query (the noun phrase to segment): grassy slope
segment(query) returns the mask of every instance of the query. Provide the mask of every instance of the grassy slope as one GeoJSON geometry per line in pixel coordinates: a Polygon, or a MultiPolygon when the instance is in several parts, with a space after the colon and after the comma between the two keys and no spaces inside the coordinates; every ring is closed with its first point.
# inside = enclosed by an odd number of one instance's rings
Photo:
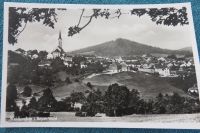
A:
{"type": "Polygon", "coordinates": [[[99,86],[101,86],[102,89],[104,89],[109,85],[116,82],[120,84],[126,85],[130,90],[135,89],[137,89],[140,93],[143,99],[151,99],[155,98],[158,94],[159,93],[167,94],[171,95],[173,92],[177,92],[178,93],[182,96],[187,96],[183,91],[171,85],[166,81],[164,79],[143,73],[121,72],[123,73],[119,73],[111,75],[106,74],[100,75],[97,76],[90,79],[85,79],[84,82],[90,82],[94,85],[99,86]]]}
{"type": "Polygon", "coordinates": [[[64,98],[68,96],[70,96],[71,92],[83,92],[83,94],[86,90],[90,90],[86,85],[80,82],[75,82],[71,84],[65,84],[65,83],[51,90],[53,90],[53,93],[55,97],[64,98]]]}
{"type": "MultiPolygon", "coordinates": [[[[164,79],[143,73],[142,73],[122,72],[121,73],[117,73],[112,75],[106,74],[99,75],[88,79],[83,80],[83,82],[74,82],[70,84],[67,84],[63,82],[59,84],[56,85],[56,87],[52,88],[53,93],[55,97],[59,99],[64,98],[68,96],[70,96],[71,92],[83,92],[83,93],[87,90],[91,90],[86,85],[87,82],[91,82],[96,88],[98,88],[104,93],[107,89],[110,84],[117,83],[122,85],[126,85],[130,90],[135,89],[137,89],[140,93],[142,98],[147,99],[151,99],[155,98],[158,94],[159,93],[167,94],[171,95],[174,91],[178,93],[182,96],[187,96],[182,90],[175,87],[171,85],[166,81],[164,79]]],[[[32,88],[33,92],[38,92],[44,89],[46,89],[45,88],[33,85],[29,86],[32,88]]],[[[20,86],[19,90],[21,91],[23,90],[20,86]]]]}

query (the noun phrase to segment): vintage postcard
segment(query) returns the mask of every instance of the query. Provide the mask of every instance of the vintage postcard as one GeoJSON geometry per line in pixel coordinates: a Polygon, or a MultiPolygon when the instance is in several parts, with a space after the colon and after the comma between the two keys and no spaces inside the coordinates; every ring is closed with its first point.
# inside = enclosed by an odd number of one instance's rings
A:
{"type": "Polygon", "coordinates": [[[1,108],[1,127],[94,127],[137,128],[200,128],[200,108],[199,89],[200,73],[199,60],[192,15],[191,7],[190,3],[135,5],[87,5],[15,3],[4,3],[4,25],[3,56],[1,108]]]}

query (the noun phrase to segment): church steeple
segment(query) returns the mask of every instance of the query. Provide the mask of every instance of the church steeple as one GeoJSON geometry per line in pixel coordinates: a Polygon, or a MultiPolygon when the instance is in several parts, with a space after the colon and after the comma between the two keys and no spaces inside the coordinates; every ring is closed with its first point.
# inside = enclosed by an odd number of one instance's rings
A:
{"type": "Polygon", "coordinates": [[[61,49],[62,47],[62,42],[61,31],[59,32],[58,45],[61,49]]]}

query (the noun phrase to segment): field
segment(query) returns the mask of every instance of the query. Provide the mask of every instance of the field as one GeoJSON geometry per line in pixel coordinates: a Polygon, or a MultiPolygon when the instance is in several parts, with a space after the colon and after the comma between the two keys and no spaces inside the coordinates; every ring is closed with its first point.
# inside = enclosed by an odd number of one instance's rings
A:
{"type": "MultiPolygon", "coordinates": [[[[51,116],[55,118],[57,118],[51,121],[66,122],[155,122],[168,123],[172,122],[185,123],[189,123],[187,122],[194,123],[199,123],[200,121],[200,113],[194,114],[157,114],[141,115],[135,114],[126,116],[118,117],[109,117],[105,116],[99,117],[76,117],[74,112],[51,112],[51,116]]],[[[9,115],[11,119],[12,115],[13,117],[13,113],[7,113],[7,119],[9,115]]],[[[13,120],[7,120],[10,121],[15,121],[13,120]]]]}
{"type": "MultiPolygon", "coordinates": [[[[121,73],[107,74],[100,74],[86,78],[82,81],[78,82],[74,82],[70,84],[68,84],[64,82],[58,84],[54,87],[52,89],[54,95],[58,100],[69,96],[73,91],[76,92],[81,92],[85,93],[88,90],[90,90],[90,88],[86,86],[87,82],[91,82],[91,83],[94,87],[94,89],[98,89],[103,93],[107,90],[108,86],[114,83],[118,83],[118,84],[127,86],[129,90],[136,89],[140,92],[141,97],[144,99],[153,99],[159,94],[157,93],[168,94],[170,95],[175,92],[182,96],[187,97],[189,96],[184,91],[169,84],[165,79],[151,75],[140,72],[135,73],[131,72],[119,72],[121,73]]],[[[45,87],[36,86],[34,85],[29,86],[33,89],[33,93],[41,92],[45,87]]],[[[19,87],[19,92],[23,92],[23,87],[19,87]]],[[[38,94],[41,95],[41,93],[38,94]]]]}
{"type": "Polygon", "coordinates": [[[109,74],[103,74],[95,76],[94,77],[85,79],[83,82],[88,83],[86,82],[91,82],[91,84],[96,86],[96,87],[104,90],[105,91],[110,84],[117,83],[121,85],[124,85],[128,87],[128,89],[132,90],[133,89],[137,89],[140,93],[142,98],[145,99],[153,99],[159,94],[157,93],[167,94],[171,95],[174,92],[186,97],[188,96],[184,91],[169,84],[165,79],[141,72],[134,73],[132,72],[119,72],[121,73],[109,74]]]}

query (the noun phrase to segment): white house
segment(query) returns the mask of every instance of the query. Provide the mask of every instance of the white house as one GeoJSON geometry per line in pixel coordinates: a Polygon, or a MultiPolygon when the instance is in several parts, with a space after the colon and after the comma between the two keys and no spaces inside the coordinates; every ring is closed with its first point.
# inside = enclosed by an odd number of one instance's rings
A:
{"type": "Polygon", "coordinates": [[[198,90],[197,85],[194,85],[194,86],[188,89],[189,94],[190,93],[194,93],[198,94],[198,90]]]}
{"type": "Polygon", "coordinates": [[[165,77],[170,76],[170,72],[169,68],[155,68],[155,72],[158,72],[160,76],[161,76],[165,77]]]}
{"type": "Polygon", "coordinates": [[[65,66],[70,67],[74,66],[73,65],[72,62],[66,61],[63,62],[65,66]]]}
{"type": "Polygon", "coordinates": [[[80,68],[83,69],[83,68],[87,68],[87,65],[83,62],[80,63],[80,68]]]}
{"type": "Polygon", "coordinates": [[[36,55],[35,53],[32,57],[32,59],[37,59],[38,57],[37,53],[36,55]]]}
{"type": "Polygon", "coordinates": [[[75,101],[74,108],[79,108],[77,109],[81,110],[83,104],[76,102],[75,101]]]}
{"type": "Polygon", "coordinates": [[[50,67],[51,66],[51,62],[47,60],[43,60],[39,62],[38,65],[40,67],[50,67]]]}
{"type": "Polygon", "coordinates": [[[53,56],[50,52],[47,56],[47,59],[53,59],[53,56]]]}
{"type": "Polygon", "coordinates": [[[128,71],[128,68],[126,63],[124,62],[122,62],[121,65],[121,71],[128,71]]]}
{"type": "Polygon", "coordinates": [[[157,61],[165,61],[167,60],[163,57],[161,57],[157,59],[159,60],[157,61]]]}
{"type": "Polygon", "coordinates": [[[117,73],[118,72],[118,68],[116,63],[114,61],[113,63],[109,65],[108,71],[110,71],[114,73],[117,73]]]}

